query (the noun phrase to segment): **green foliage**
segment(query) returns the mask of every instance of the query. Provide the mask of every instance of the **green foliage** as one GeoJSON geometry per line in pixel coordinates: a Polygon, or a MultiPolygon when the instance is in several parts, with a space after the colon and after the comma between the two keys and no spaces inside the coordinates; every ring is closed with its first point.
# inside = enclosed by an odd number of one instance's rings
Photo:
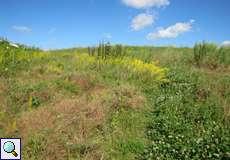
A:
{"type": "Polygon", "coordinates": [[[119,45],[114,45],[116,46],[112,48],[114,49],[113,54],[115,56],[124,56],[123,50],[123,46],[118,44],[119,45]]]}
{"type": "Polygon", "coordinates": [[[33,47],[29,47],[24,45],[16,44],[12,43],[7,40],[3,39],[0,39],[0,73],[8,74],[6,73],[19,68],[20,65],[24,64],[28,66],[29,62],[31,62],[32,58],[33,58],[37,57],[37,53],[41,52],[40,49],[33,47]]]}
{"type": "Polygon", "coordinates": [[[220,64],[229,65],[230,63],[230,47],[228,46],[224,46],[220,48],[219,51],[219,62],[220,64]]]}
{"type": "Polygon", "coordinates": [[[30,102],[30,107],[35,108],[39,107],[41,103],[39,98],[35,96],[31,96],[29,102],[30,100],[29,104],[30,102]]]}
{"type": "Polygon", "coordinates": [[[111,57],[119,57],[124,56],[123,47],[122,45],[114,45],[114,46],[109,43],[111,42],[103,43],[105,42],[100,42],[98,46],[96,47],[88,47],[88,54],[91,56],[96,56],[94,57],[105,59],[111,57]]]}
{"type": "Polygon", "coordinates": [[[76,84],[68,80],[68,78],[58,78],[60,79],[56,79],[54,82],[58,88],[59,89],[63,89],[73,94],[79,94],[79,93],[81,90],[81,88],[76,84]]]}
{"type": "Polygon", "coordinates": [[[199,89],[197,79],[195,75],[188,76],[178,73],[173,74],[171,73],[169,77],[170,78],[170,82],[159,86],[158,90],[153,91],[156,92],[150,96],[153,104],[152,121],[147,129],[146,134],[152,143],[148,146],[141,159],[214,159],[226,158],[230,150],[229,146],[230,142],[230,128],[224,121],[224,117],[222,116],[224,113],[223,108],[221,108],[219,102],[215,100],[214,95],[209,95],[207,90],[206,92],[206,96],[204,96],[202,102],[198,93],[199,89]]]}
{"type": "Polygon", "coordinates": [[[204,43],[197,43],[194,47],[194,62],[199,66],[203,65],[207,65],[211,68],[216,68],[219,64],[223,64],[225,65],[230,64],[230,60],[229,59],[230,55],[230,51],[229,47],[221,47],[219,48],[216,44],[203,42],[204,43]]]}
{"type": "Polygon", "coordinates": [[[115,112],[111,113],[110,126],[110,131],[107,136],[106,136],[108,140],[106,141],[108,153],[109,155],[109,159],[115,158],[116,159],[136,159],[138,154],[139,155],[144,152],[145,146],[146,146],[146,142],[143,136],[144,135],[144,131],[143,129],[148,119],[145,114],[145,112],[141,112],[135,111],[129,108],[123,107],[125,106],[120,106],[115,112]],[[139,118],[142,117],[141,119],[139,118]]]}
{"type": "Polygon", "coordinates": [[[25,145],[24,143],[23,153],[23,157],[26,159],[39,160],[40,158],[45,156],[44,153],[46,152],[46,148],[50,145],[46,143],[48,142],[47,141],[45,135],[46,134],[37,134],[32,137],[29,137],[26,143],[25,145]]]}
{"type": "Polygon", "coordinates": [[[145,145],[142,141],[133,139],[129,140],[121,139],[122,140],[117,140],[116,143],[118,152],[119,151],[124,155],[129,154],[127,153],[132,153],[139,154],[143,152],[144,150],[145,145]]]}

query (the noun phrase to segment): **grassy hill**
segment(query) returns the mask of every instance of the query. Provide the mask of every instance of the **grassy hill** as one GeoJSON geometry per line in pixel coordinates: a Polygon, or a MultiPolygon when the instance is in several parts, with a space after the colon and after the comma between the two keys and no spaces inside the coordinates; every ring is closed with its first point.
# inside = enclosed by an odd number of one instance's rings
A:
{"type": "Polygon", "coordinates": [[[43,159],[52,160],[74,159],[85,160],[127,160],[138,159],[142,160],[161,159],[230,159],[230,65],[229,61],[230,57],[229,48],[221,48],[208,44],[197,44],[195,48],[154,47],[116,46],[104,45],[94,48],[77,48],[44,52],[38,49],[10,43],[1,39],[0,47],[0,137],[22,137],[23,147],[23,160],[39,160],[43,159]]]}

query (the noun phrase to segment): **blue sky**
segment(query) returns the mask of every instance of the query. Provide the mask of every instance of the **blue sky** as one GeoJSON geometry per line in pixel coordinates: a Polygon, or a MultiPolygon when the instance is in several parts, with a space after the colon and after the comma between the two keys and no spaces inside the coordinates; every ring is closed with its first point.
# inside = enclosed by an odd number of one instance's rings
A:
{"type": "Polygon", "coordinates": [[[77,46],[96,45],[101,39],[106,39],[114,43],[119,43],[133,45],[167,45],[192,46],[195,42],[204,40],[212,42],[230,44],[230,0],[3,0],[0,6],[0,36],[7,38],[12,41],[29,45],[33,45],[44,49],[55,48],[64,48],[77,46]]]}

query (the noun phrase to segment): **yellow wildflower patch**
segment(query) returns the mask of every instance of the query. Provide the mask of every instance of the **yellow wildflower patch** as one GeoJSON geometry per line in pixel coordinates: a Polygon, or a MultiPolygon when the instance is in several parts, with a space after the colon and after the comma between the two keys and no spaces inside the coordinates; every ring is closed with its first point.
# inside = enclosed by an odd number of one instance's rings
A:
{"type": "Polygon", "coordinates": [[[165,75],[165,74],[167,70],[166,68],[162,68],[156,65],[158,63],[157,61],[153,61],[149,63],[147,63],[139,59],[133,58],[124,57],[122,58],[112,58],[104,59],[94,57],[87,54],[77,54],[76,57],[77,60],[80,65],[94,65],[98,64],[103,65],[112,65],[116,66],[121,67],[121,71],[125,69],[127,71],[128,69],[129,73],[132,73],[144,76],[148,76],[149,78],[153,78],[154,80],[163,81],[167,81],[165,75]]]}
{"type": "Polygon", "coordinates": [[[47,70],[49,72],[60,74],[63,72],[63,67],[56,62],[54,61],[50,61],[52,62],[49,62],[47,70]]]}

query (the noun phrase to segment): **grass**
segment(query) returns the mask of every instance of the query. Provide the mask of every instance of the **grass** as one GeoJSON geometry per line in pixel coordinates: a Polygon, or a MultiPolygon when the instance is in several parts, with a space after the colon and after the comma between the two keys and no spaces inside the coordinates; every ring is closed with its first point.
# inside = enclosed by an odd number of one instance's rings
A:
{"type": "Polygon", "coordinates": [[[212,68],[214,69],[218,67],[218,65],[223,64],[221,65],[226,65],[230,64],[229,53],[230,55],[230,50],[229,46],[226,46],[218,47],[216,44],[203,42],[204,43],[197,43],[194,47],[194,60],[196,64],[196,65],[200,66],[201,65],[206,65],[210,68],[212,68]]]}
{"type": "Polygon", "coordinates": [[[31,48],[27,48],[18,44],[18,47],[11,46],[9,42],[5,41],[0,43],[0,57],[6,56],[3,48],[9,47],[9,57],[0,63],[1,72],[0,79],[0,137],[22,137],[23,145],[23,158],[32,160],[53,159],[107,160],[156,159],[230,159],[230,98],[230,94],[229,57],[227,48],[211,47],[205,44],[205,48],[209,48],[203,54],[196,45],[194,49],[189,48],[153,47],[112,46],[101,44],[97,49],[83,48],[59,50],[46,52],[31,48]],[[198,66],[196,57],[197,53],[204,55],[198,66]],[[211,65],[209,59],[213,59],[216,66],[211,65]],[[17,55],[15,60],[12,55],[17,55]],[[217,52],[219,56],[215,59],[217,52]]]}

